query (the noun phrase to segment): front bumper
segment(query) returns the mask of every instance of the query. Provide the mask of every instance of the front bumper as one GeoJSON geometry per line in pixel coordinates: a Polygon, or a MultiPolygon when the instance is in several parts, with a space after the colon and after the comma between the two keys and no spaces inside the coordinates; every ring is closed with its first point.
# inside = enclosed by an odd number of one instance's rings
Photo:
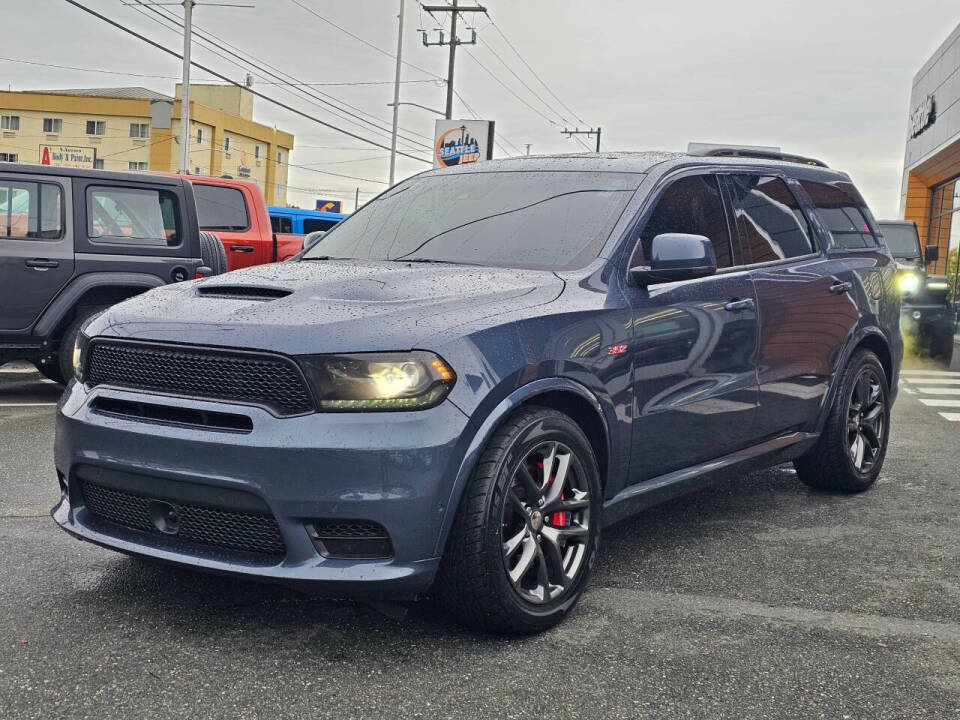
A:
{"type": "Polygon", "coordinates": [[[58,406],[55,457],[62,497],[50,514],[71,535],[109,548],[209,571],[231,573],[307,586],[311,591],[342,596],[409,596],[425,591],[432,583],[439,561],[437,550],[442,519],[469,442],[468,418],[449,401],[427,411],[391,413],[321,413],[279,420],[260,408],[137,393],[102,386],[89,390],[73,382],[58,406]],[[139,530],[109,522],[87,507],[79,475],[91,470],[116,476],[134,475],[172,486],[202,488],[202,492],[253,496],[272,513],[282,537],[282,555],[266,558],[193,543],[179,544],[155,529],[139,530]],[[376,559],[347,559],[322,555],[307,529],[316,521],[361,520],[380,524],[389,534],[393,557],[376,559]],[[101,412],[92,406],[98,398],[134,401],[248,416],[253,424],[250,432],[233,432],[150,421],[101,412]]]}

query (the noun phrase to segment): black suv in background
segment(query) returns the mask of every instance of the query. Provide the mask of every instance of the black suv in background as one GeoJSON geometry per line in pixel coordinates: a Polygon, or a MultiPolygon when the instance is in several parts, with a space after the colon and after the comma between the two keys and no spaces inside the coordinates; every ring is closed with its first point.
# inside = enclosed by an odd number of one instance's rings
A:
{"type": "Polygon", "coordinates": [[[195,278],[201,266],[221,268],[222,247],[214,235],[200,237],[192,185],[184,179],[149,174],[120,173],[36,165],[4,164],[0,166],[0,365],[15,359],[33,362],[43,375],[60,383],[71,377],[71,352],[80,325],[93,314],[121,300],[165,284],[195,278]]]}
{"type": "Polygon", "coordinates": [[[948,279],[944,276],[927,274],[926,265],[939,260],[939,249],[936,245],[921,246],[916,225],[913,221],[880,221],[879,225],[886,243],[897,263],[898,268],[897,287],[902,296],[901,315],[901,328],[905,337],[914,343],[913,349],[929,352],[931,356],[942,359],[949,365],[952,359],[957,318],[956,306],[951,300],[948,279]]]}

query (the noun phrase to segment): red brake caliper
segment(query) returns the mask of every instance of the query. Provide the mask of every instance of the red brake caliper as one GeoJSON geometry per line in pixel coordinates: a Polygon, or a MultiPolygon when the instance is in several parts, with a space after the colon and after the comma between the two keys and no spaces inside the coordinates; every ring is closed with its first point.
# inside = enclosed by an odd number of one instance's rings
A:
{"type": "MultiPolygon", "coordinates": [[[[565,527],[568,523],[567,512],[555,512],[550,515],[549,523],[555,527],[565,527]]],[[[555,476],[551,475],[547,484],[548,488],[554,482],[555,476]]],[[[543,466],[543,462],[538,460],[537,465],[542,474],[543,466]]],[[[565,495],[561,493],[561,500],[565,500],[565,495]]]]}

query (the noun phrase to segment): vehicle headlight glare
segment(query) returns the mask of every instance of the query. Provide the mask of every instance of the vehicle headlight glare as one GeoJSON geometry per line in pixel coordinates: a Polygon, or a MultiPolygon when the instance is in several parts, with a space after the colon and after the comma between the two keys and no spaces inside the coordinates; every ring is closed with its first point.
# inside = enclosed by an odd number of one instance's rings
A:
{"type": "Polygon", "coordinates": [[[319,409],[326,411],[373,411],[418,410],[436,406],[446,397],[456,380],[455,374],[439,356],[425,351],[366,353],[308,356],[300,358],[300,363],[313,390],[319,409]]]}
{"type": "Polygon", "coordinates": [[[897,283],[898,289],[902,294],[910,294],[916,292],[919,286],[919,277],[914,273],[904,273],[899,276],[897,283]]]}

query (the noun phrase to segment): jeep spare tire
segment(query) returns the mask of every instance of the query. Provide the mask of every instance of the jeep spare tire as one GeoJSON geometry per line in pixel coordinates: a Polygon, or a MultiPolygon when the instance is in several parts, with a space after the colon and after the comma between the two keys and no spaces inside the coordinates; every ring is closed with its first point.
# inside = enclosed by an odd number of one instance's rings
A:
{"type": "Polygon", "coordinates": [[[202,231],[200,234],[200,240],[201,258],[205,266],[211,268],[211,275],[218,275],[228,271],[228,265],[226,252],[222,242],[216,234],[210,232],[202,231]]]}

